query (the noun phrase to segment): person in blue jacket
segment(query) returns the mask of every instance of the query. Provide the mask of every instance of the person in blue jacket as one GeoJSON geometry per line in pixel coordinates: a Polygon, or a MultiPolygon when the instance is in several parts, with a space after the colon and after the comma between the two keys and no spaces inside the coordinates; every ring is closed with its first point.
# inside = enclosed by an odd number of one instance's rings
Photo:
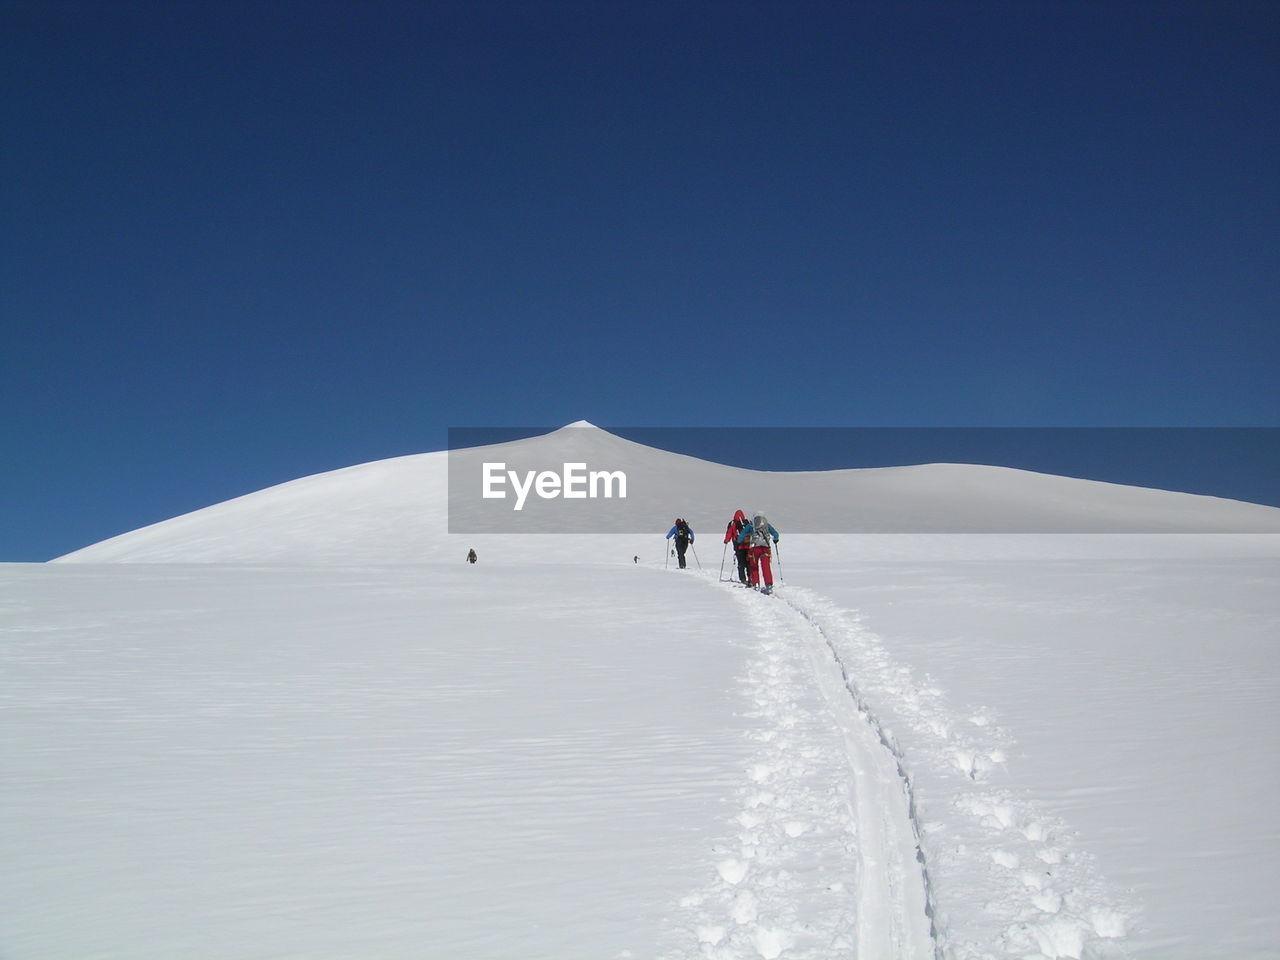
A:
{"type": "Polygon", "coordinates": [[[695,535],[688,523],[683,518],[677,518],[673,526],[666,536],[669,541],[674,537],[679,569],[686,569],[686,561],[685,557],[688,546],[695,541],[695,535]]]}

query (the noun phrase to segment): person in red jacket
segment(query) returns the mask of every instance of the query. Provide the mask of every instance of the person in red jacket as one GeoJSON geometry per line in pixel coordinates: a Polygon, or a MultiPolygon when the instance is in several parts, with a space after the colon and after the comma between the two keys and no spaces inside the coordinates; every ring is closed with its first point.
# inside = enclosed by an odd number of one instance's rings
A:
{"type": "Polygon", "coordinates": [[[728,523],[724,539],[725,544],[732,543],[736,560],[738,580],[743,584],[748,584],[748,557],[749,551],[747,547],[738,543],[737,538],[747,524],[745,513],[739,508],[728,523]]]}

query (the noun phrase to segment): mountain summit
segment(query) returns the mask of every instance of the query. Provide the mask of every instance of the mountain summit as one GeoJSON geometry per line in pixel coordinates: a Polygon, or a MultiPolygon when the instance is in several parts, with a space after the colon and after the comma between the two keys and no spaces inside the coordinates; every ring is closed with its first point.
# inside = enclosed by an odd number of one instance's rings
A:
{"type": "MultiPolygon", "coordinates": [[[[58,558],[67,562],[413,563],[433,560],[440,553],[490,543],[509,554],[535,548],[515,532],[563,533],[567,506],[561,501],[557,515],[533,495],[509,528],[472,524],[466,495],[473,484],[478,502],[483,464],[561,466],[576,464],[627,474],[627,493],[616,519],[603,526],[575,528],[579,531],[659,537],[679,514],[704,535],[718,535],[734,509],[763,510],[788,534],[1280,533],[1280,509],[1230,500],[1055,476],[1002,467],[948,464],[793,473],[747,470],[652,448],[579,421],[542,436],[482,447],[414,455],[367,463],[295,480],[127,533],[58,558]]],[[[584,544],[560,535],[536,546],[536,555],[583,559],[584,544]]],[[[605,548],[610,557],[619,554],[616,539],[605,548]]]]}

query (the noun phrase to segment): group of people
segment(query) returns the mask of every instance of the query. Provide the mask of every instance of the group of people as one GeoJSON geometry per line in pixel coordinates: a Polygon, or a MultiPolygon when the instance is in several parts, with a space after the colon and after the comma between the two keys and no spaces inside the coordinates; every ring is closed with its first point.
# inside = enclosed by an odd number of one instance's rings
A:
{"type": "Polygon", "coordinates": [[[763,514],[758,512],[749,520],[740,508],[727,525],[723,543],[733,543],[738,581],[759,589],[766,594],[771,593],[773,588],[772,559],[772,550],[781,536],[763,514]]]}
{"type": "MultiPolygon", "coordinates": [[[[743,510],[738,509],[728,523],[723,541],[726,545],[732,543],[735,557],[737,577],[740,583],[759,589],[767,595],[773,590],[772,547],[778,543],[780,535],[763,514],[758,512],[749,520],[743,510]]],[[[696,540],[692,527],[679,516],[665,538],[674,541],[679,568],[686,569],[686,550],[696,540]]]]}

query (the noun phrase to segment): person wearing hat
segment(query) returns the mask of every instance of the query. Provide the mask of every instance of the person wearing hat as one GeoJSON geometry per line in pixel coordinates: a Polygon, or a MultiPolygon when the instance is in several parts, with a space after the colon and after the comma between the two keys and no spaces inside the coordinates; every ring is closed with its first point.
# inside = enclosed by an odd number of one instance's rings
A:
{"type": "Polygon", "coordinates": [[[773,590],[773,580],[771,566],[771,544],[776,545],[781,537],[777,530],[762,513],[758,512],[745,525],[739,535],[736,542],[748,548],[748,570],[750,585],[765,594],[771,594],[773,590]]]}
{"type": "Polygon", "coordinates": [[[694,542],[695,536],[691,528],[684,519],[678,517],[666,537],[669,541],[674,537],[679,569],[686,569],[685,555],[689,545],[694,542]]]}
{"type": "Polygon", "coordinates": [[[739,508],[727,525],[724,541],[725,544],[733,543],[739,583],[746,585],[749,581],[748,574],[749,564],[748,560],[749,548],[737,542],[737,538],[748,522],[744,512],[739,508]]]}

